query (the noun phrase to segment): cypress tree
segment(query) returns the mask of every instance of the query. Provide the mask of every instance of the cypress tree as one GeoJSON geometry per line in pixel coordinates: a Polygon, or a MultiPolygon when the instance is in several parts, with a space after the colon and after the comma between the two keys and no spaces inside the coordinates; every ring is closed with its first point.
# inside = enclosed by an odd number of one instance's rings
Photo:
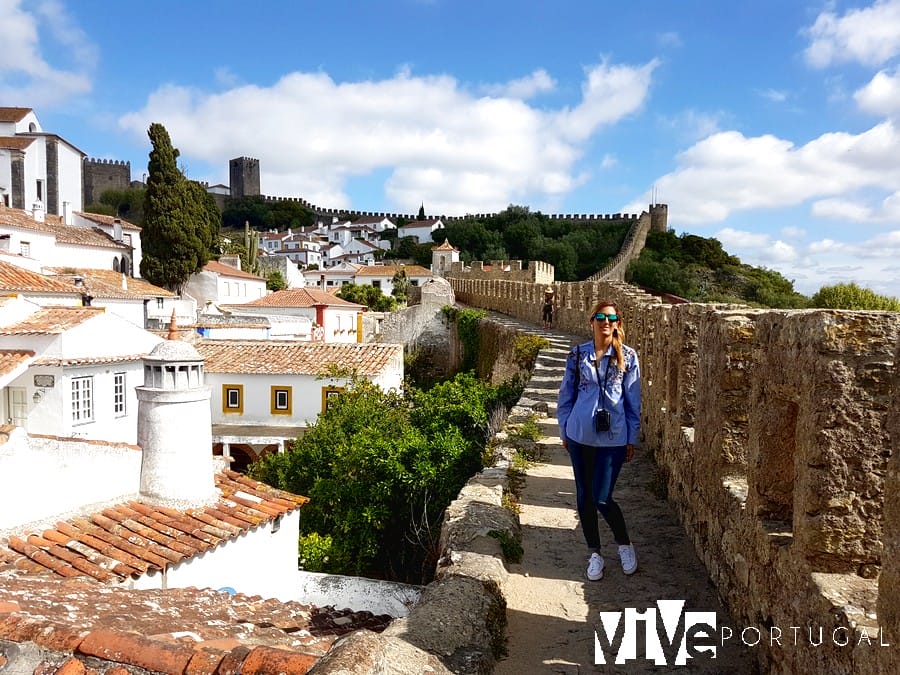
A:
{"type": "Polygon", "coordinates": [[[141,275],[153,284],[178,292],[193,273],[200,271],[210,258],[218,229],[218,213],[213,219],[206,197],[210,197],[199,184],[187,180],[177,166],[178,150],[173,147],[168,133],[163,125],[153,122],[148,131],[152,146],[148,167],[149,174],[145,193],[142,235],[142,248],[141,275]]]}

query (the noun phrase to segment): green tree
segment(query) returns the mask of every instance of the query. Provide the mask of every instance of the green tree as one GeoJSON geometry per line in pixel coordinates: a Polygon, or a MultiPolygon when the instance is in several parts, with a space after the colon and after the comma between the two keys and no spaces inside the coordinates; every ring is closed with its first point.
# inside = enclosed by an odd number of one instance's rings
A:
{"type": "Polygon", "coordinates": [[[397,302],[394,297],[384,295],[379,288],[366,284],[360,285],[349,283],[341,286],[336,295],[341,298],[350,302],[365,305],[372,311],[385,312],[395,311],[397,302]]]}
{"type": "Polygon", "coordinates": [[[822,308],[872,310],[900,311],[900,298],[880,295],[869,289],[863,288],[854,283],[841,283],[829,286],[824,286],[812,296],[811,307],[822,308]]]}
{"type": "Polygon", "coordinates": [[[288,286],[287,282],[279,269],[273,269],[266,274],[266,286],[269,291],[277,291],[286,289],[288,286]]]}
{"type": "Polygon", "coordinates": [[[424,208],[424,204],[421,204],[417,216],[416,220],[419,221],[424,221],[426,220],[426,216],[424,208]]]}
{"type": "Polygon", "coordinates": [[[112,189],[106,190],[100,195],[99,204],[90,205],[85,209],[89,212],[100,213],[101,212],[121,218],[135,225],[141,226],[143,222],[143,207],[145,191],[143,188],[128,188],[126,189],[112,189]],[[101,211],[100,207],[106,207],[101,211]]]}
{"type": "Polygon", "coordinates": [[[201,200],[196,188],[191,186],[177,166],[178,150],[173,147],[168,133],[163,125],[154,122],[148,132],[152,146],[148,167],[149,174],[145,194],[142,245],[141,275],[153,284],[178,292],[193,273],[200,271],[213,254],[211,243],[213,229],[205,200],[201,200]]]}
{"type": "Polygon", "coordinates": [[[392,295],[400,302],[405,302],[407,298],[410,282],[408,275],[404,269],[400,269],[392,276],[392,295]]]}
{"type": "Polygon", "coordinates": [[[334,573],[366,574],[416,583],[428,583],[443,512],[468,478],[481,468],[480,458],[486,439],[486,423],[496,398],[493,388],[466,374],[444,383],[432,394],[412,391],[408,397],[382,390],[370,382],[354,379],[351,385],[284,454],[269,454],[251,467],[251,475],[271,485],[311,497],[300,513],[301,550],[319,549],[315,567],[334,573]],[[327,549],[328,560],[319,568],[324,557],[322,549],[327,549]]]}

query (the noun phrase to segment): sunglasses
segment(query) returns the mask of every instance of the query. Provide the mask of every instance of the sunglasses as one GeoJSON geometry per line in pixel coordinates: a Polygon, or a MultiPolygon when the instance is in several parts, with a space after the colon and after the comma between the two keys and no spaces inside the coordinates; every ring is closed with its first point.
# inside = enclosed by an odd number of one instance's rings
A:
{"type": "Polygon", "coordinates": [[[606,314],[601,312],[597,312],[593,317],[594,320],[601,322],[607,319],[611,322],[616,322],[620,319],[617,314],[606,314]]]}

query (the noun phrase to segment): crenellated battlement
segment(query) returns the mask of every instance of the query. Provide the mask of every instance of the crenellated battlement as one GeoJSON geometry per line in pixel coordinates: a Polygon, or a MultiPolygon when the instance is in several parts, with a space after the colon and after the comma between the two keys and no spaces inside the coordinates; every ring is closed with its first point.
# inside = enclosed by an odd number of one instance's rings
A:
{"type": "MultiPolygon", "coordinates": [[[[671,502],[737,625],[760,631],[761,672],[873,673],[900,672],[900,459],[900,313],[834,310],[761,310],[738,305],[670,304],[619,281],[598,280],[556,284],[555,329],[587,338],[588,312],[597,299],[617,301],[627,342],[639,351],[644,389],[641,445],[654,455],[671,502]],[[826,640],[818,647],[790,642],[791,626],[822,628],[826,640]],[[768,640],[773,626],[782,630],[780,644],[768,640]]],[[[481,273],[474,264],[468,273],[446,276],[460,304],[498,311],[539,325],[544,284],[481,273]]]]}

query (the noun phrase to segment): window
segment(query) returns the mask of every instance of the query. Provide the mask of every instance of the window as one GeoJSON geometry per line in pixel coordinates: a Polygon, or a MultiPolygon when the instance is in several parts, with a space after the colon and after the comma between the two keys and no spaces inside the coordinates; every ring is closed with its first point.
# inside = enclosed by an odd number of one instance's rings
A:
{"type": "Polygon", "coordinates": [[[164,309],[164,298],[161,297],[157,297],[156,300],[157,308],[160,309],[164,309]]]}
{"type": "Polygon", "coordinates": [[[37,200],[43,202],[44,200],[44,180],[36,180],[36,192],[37,200]]]}
{"type": "Polygon", "coordinates": [[[381,287],[381,280],[373,280],[372,283],[372,287],[380,289],[381,287]]]}
{"type": "Polygon", "coordinates": [[[292,391],[291,387],[283,386],[273,386],[271,389],[271,407],[270,411],[272,415],[290,415],[292,412],[292,391]]]}
{"type": "Polygon", "coordinates": [[[72,421],[78,423],[84,423],[93,421],[93,376],[87,376],[85,377],[77,377],[72,379],[71,401],[72,411],[72,421]]]}
{"type": "Polygon", "coordinates": [[[30,242],[22,241],[20,243],[20,254],[24,257],[30,257],[30,242]]]}
{"type": "Polygon", "coordinates": [[[117,416],[123,416],[126,414],[125,391],[126,373],[122,372],[114,373],[114,414],[117,416]]]}
{"type": "Polygon", "coordinates": [[[336,401],[338,397],[345,389],[341,387],[323,387],[322,392],[322,410],[323,412],[329,409],[336,401]]]}
{"type": "Polygon", "coordinates": [[[243,385],[227,384],[222,386],[223,409],[223,413],[243,414],[243,385]]]}

